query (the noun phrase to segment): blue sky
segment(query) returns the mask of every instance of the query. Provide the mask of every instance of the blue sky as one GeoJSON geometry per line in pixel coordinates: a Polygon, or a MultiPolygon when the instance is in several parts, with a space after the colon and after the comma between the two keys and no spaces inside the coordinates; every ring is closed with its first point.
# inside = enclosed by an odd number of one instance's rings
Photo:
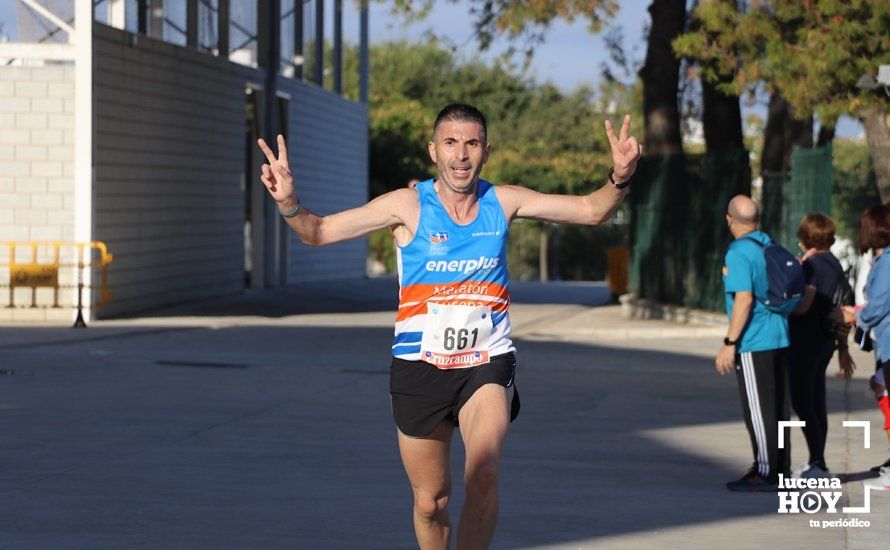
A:
{"type": "MultiPolygon", "coordinates": [[[[589,32],[585,21],[579,20],[571,24],[561,21],[555,22],[547,32],[545,42],[536,49],[529,73],[538,83],[550,82],[567,92],[582,84],[588,84],[595,88],[601,77],[601,64],[609,60],[601,34],[595,36],[589,32]]],[[[372,42],[405,39],[411,41],[421,41],[428,37],[431,30],[438,36],[457,46],[458,53],[467,58],[479,55],[486,59],[492,59],[505,51],[508,46],[506,40],[496,40],[490,51],[480,54],[474,40],[470,2],[455,3],[439,0],[427,19],[407,25],[402,18],[390,15],[390,2],[371,2],[370,35],[372,42]]],[[[620,11],[608,24],[622,28],[625,50],[638,66],[642,63],[646,48],[644,32],[651,21],[647,10],[650,0],[625,0],[620,2],[620,11]]],[[[344,12],[344,34],[347,40],[358,40],[358,20],[356,7],[352,0],[346,0],[344,12]]],[[[14,35],[16,0],[0,0],[0,23],[4,23],[8,34],[14,35]]],[[[862,135],[862,126],[850,117],[844,117],[838,122],[837,133],[839,137],[857,137],[862,135]]],[[[765,98],[761,98],[753,107],[742,106],[745,113],[752,112],[766,118],[765,98]]],[[[332,0],[326,0],[327,13],[331,13],[332,0]]],[[[327,36],[331,35],[330,18],[326,18],[328,25],[327,36]]],[[[167,0],[171,5],[185,0],[167,0]]]]}

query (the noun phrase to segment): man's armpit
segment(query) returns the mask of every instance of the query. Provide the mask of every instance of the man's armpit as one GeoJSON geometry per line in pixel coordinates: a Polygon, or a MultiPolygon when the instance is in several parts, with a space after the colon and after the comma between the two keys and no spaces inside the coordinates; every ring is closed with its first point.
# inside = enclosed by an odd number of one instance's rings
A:
{"type": "Polygon", "coordinates": [[[516,215],[519,209],[520,196],[519,195],[521,191],[517,191],[516,186],[508,185],[498,185],[494,187],[496,197],[507,220],[511,221],[516,218],[516,215]]]}

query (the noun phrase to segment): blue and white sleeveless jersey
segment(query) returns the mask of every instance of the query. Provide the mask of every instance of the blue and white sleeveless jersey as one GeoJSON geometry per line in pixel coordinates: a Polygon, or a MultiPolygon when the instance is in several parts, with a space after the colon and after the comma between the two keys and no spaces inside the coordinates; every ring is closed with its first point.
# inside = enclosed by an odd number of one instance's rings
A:
{"type": "MultiPolygon", "coordinates": [[[[508,222],[492,185],[483,179],[477,183],[478,215],[469,225],[458,225],[448,214],[436,194],[432,179],[417,184],[421,209],[418,227],[412,241],[404,247],[397,247],[397,256],[400,293],[392,350],[395,357],[407,360],[430,360],[428,351],[420,352],[429,313],[437,313],[436,305],[487,306],[491,308],[491,331],[488,340],[488,355],[493,356],[515,351],[510,336],[507,249],[508,222]]],[[[461,364],[446,366],[439,363],[438,368],[462,368],[468,366],[461,364]]]]}

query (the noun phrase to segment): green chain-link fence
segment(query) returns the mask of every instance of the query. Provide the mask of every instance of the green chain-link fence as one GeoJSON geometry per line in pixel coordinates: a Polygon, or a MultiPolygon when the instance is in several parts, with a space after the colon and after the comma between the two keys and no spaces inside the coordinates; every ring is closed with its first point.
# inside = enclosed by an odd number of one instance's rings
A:
{"type": "Polygon", "coordinates": [[[792,154],[792,170],[790,174],[769,174],[763,178],[762,197],[763,213],[762,228],[794,254],[798,251],[796,232],[801,221],[805,214],[813,212],[821,212],[831,216],[831,204],[833,171],[831,146],[812,149],[795,149],[792,154]]]}
{"type": "MultiPolygon", "coordinates": [[[[751,175],[748,154],[745,150],[722,154],[678,155],[642,159],[638,167],[631,197],[631,230],[632,252],[630,271],[630,290],[638,296],[662,302],[717,311],[724,310],[722,279],[723,257],[731,239],[725,220],[726,205],[735,194],[751,194],[751,175]]],[[[830,210],[832,168],[830,148],[795,151],[793,155],[793,177],[771,175],[764,179],[762,198],[764,229],[793,252],[797,250],[795,232],[805,212],[830,210]]]]}
{"type": "Polygon", "coordinates": [[[638,167],[631,196],[631,223],[632,255],[630,271],[631,293],[661,302],[715,310],[721,308],[723,302],[721,285],[722,255],[729,242],[725,219],[725,206],[731,197],[740,193],[749,193],[751,180],[747,151],[716,155],[676,155],[642,159],[638,167]]]}

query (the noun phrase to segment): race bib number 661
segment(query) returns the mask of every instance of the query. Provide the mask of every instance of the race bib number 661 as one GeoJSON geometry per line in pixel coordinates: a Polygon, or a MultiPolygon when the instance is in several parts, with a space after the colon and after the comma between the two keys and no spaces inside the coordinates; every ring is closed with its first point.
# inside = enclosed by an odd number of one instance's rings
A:
{"type": "Polygon", "coordinates": [[[421,359],[442,369],[475,366],[489,362],[489,343],[492,326],[491,306],[444,305],[431,302],[427,304],[427,312],[421,345],[421,359]]]}

